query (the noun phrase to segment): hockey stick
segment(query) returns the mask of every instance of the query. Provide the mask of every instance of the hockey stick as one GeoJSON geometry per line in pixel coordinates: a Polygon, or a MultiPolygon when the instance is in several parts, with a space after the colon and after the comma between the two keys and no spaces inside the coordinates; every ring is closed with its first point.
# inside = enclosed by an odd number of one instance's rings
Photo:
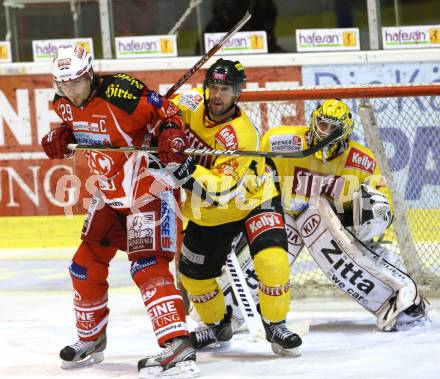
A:
{"type": "MultiPolygon", "coordinates": [[[[336,130],[335,132],[323,140],[307,149],[296,152],[276,152],[254,151],[228,150],[223,150],[207,148],[188,148],[183,151],[184,154],[191,155],[237,156],[263,157],[282,158],[303,158],[311,155],[322,149],[326,146],[342,135],[342,130],[336,130]]],[[[135,147],[131,146],[123,147],[117,147],[102,145],[92,145],[72,144],[68,144],[68,148],[74,150],[89,150],[96,151],[119,152],[134,152],[157,153],[157,147],[135,147]]]]}
{"type": "Polygon", "coordinates": [[[231,37],[245,25],[252,16],[255,6],[256,0],[250,0],[247,11],[243,17],[225,36],[204,55],[200,59],[196,64],[179,79],[166,93],[164,97],[168,98],[178,90],[181,86],[215,54],[231,37]]]}
{"type": "Polygon", "coordinates": [[[194,8],[201,4],[203,0],[190,0],[190,3],[184,13],[173,27],[168,33],[168,35],[178,34],[182,25],[186,20],[194,8]]]}
{"type": "Polygon", "coordinates": [[[233,292],[238,302],[239,307],[249,331],[250,334],[254,340],[257,340],[259,336],[264,335],[263,326],[260,317],[245,279],[236,255],[235,249],[241,238],[243,233],[241,233],[235,237],[232,244],[231,251],[228,255],[225,266],[226,268],[226,272],[229,277],[233,292]]]}

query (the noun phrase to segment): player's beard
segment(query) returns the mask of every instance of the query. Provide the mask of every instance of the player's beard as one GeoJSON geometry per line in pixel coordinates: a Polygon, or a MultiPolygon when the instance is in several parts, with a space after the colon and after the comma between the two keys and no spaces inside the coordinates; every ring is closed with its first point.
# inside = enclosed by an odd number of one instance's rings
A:
{"type": "Polygon", "coordinates": [[[224,101],[220,100],[210,100],[208,104],[208,107],[210,115],[213,116],[218,117],[223,115],[231,109],[233,105],[233,102],[225,103],[224,101]]]}

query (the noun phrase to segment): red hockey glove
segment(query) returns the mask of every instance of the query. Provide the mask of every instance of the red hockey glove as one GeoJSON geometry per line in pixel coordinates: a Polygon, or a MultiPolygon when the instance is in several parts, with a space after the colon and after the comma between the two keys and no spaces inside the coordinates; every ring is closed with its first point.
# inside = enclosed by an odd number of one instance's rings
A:
{"type": "Polygon", "coordinates": [[[76,143],[76,141],[72,131],[65,124],[61,124],[56,128],[52,130],[41,139],[41,144],[47,156],[51,159],[60,159],[67,158],[73,155],[74,151],[67,148],[68,143],[76,143]]]}
{"type": "Polygon", "coordinates": [[[158,150],[160,161],[165,165],[169,163],[183,163],[187,157],[183,152],[188,146],[188,141],[186,136],[184,132],[180,129],[178,125],[171,122],[169,122],[162,126],[162,131],[159,136],[158,145],[158,150]]]}

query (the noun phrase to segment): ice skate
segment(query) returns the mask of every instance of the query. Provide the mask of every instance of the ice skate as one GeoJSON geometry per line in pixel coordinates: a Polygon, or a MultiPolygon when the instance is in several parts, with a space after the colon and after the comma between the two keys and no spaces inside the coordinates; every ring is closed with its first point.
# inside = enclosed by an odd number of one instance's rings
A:
{"type": "Polygon", "coordinates": [[[223,320],[215,324],[208,324],[205,326],[200,327],[191,332],[191,343],[195,349],[200,349],[206,347],[213,348],[224,347],[229,345],[233,334],[230,315],[226,314],[223,320]]]}
{"type": "Polygon", "coordinates": [[[266,335],[267,341],[271,343],[272,351],[276,354],[286,356],[299,356],[301,355],[299,347],[302,343],[301,337],[292,332],[287,328],[285,320],[273,323],[272,322],[268,322],[263,319],[263,323],[266,335]]]}
{"type": "Polygon", "coordinates": [[[59,355],[61,359],[61,368],[66,369],[73,369],[88,366],[102,362],[104,359],[104,351],[106,347],[106,333],[104,333],[95,341],[85,341],[79,340],[73,344],[65,347],[60,351],[59,355]]]}
{"type": "Polygon", "coordinates": [[[191,345],[189,337],[177,337],[166,343],[165,342],[166,348],[159,354],[142,359],[138,363],[139,379],[158,378],[170,378],[174,379],[181,378],[191,378],[197,376],[200,370],[198,368],[196,364],[196,354],[194,349],[191,345]]]}

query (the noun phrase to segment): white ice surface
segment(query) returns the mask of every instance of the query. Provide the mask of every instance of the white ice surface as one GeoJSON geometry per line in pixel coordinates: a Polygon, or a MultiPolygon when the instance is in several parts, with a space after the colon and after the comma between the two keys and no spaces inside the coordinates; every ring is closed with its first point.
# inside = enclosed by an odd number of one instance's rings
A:
{"type": "MultiPolygon", "coordinates": [[[[57,378],[61,379],[74,378],[95,379],[108,378],[137,379],[137,361],[145,355],[159,350],[142,304],[141,298],[129,277],[129,267],[123,258],[113,261],[110,279],[109,303],[111,310],[108,331],[108,346],[105,352],[105,361],[99,365],[74,371],[65,371],[60,368],[58,354],[61,347],[76,341],[69,279],[66,269],[69,260],[21,260],[0,260],[0,379],[57,378]]],[[[285,358],[274,356],[268,343],[264,341],[253,342],[246,332],[235,335],[229,350],[210,352],[200,352],[197,356],[202,378],[339,378],[375,378],[412,378],[416,379],[440,378],[440,299],[432,299],[430,315],[433,322],[431,326],[398,333],[383,333],[376,330],[374,318],[354,302],[345,298],[339,299],[310,299],[293,301],[289,320],[311,320],[311,332],[305,337],[300,358],[285,358]]]]}

